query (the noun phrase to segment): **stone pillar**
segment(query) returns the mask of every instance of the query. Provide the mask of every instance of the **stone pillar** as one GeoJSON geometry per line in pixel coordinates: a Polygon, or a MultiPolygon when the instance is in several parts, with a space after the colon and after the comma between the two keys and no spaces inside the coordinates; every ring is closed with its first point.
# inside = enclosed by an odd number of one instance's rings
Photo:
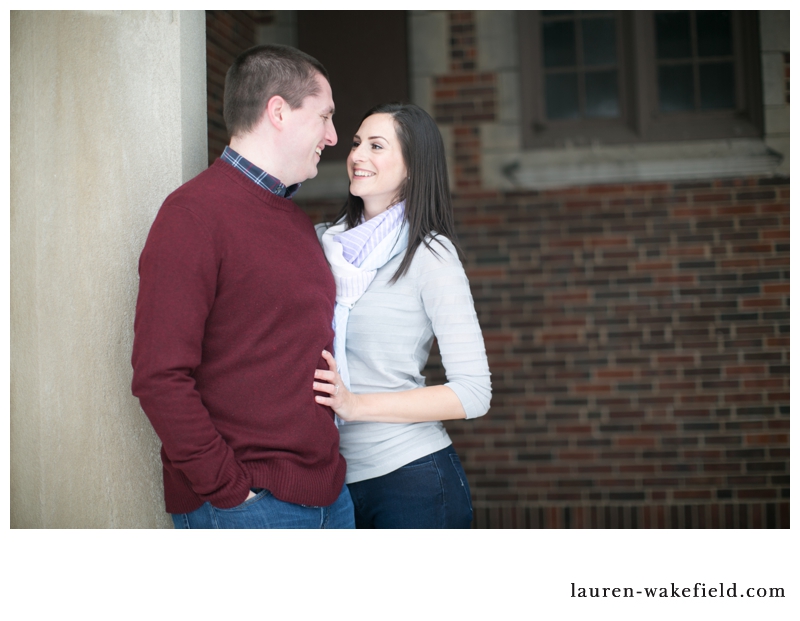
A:
{"type": "Polygon", "coordinates": [[[154,216],[166,195],[206,167],[205,21],[203,11],[11,11],[11,352],[10,525],[15,528],[95,528],[168,527],[172,523],[164,512],[158,440],[130,390],[132,329],[138,285],[137,261],[154,216]]]}
{"type": "Polygon", "coordinates": [[[760,17],[761,53],[763,89],[765,144],[784,157],[776,172],[789,175],[790,169],[790,119],[789,96],[789,62],[790,44],[789,11],[761,10],[760,17]]]}

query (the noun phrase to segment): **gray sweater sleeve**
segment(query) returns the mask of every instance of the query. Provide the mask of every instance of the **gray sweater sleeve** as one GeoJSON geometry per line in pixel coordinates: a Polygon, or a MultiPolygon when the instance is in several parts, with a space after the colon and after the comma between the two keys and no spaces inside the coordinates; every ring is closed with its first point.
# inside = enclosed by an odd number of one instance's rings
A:
{"type": "Polygon", "coordinates": [[[447,239],[440,238],[444,247],[434,240],[431,245],[436,254],[422,245],[418,249],[420,271],[417,277],[417,286],[421,301],[437,338],[447,379],[446,385],[454,391],[460,400],[468,419],[485,415],[489,408],[491,397],[490,373],[483,339],[466,275],[454,247],[447,239]]]}

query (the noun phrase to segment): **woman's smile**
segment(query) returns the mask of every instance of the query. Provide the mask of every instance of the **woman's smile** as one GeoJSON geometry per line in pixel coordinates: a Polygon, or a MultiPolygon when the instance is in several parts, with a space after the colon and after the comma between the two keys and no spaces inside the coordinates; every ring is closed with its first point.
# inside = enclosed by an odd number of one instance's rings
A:
{"type": "Polygon", "coordinates": [[[364,215],[367,220],[381,213],[400,200],[403,185],[407,175],[400,142],[397,136],[394,119],[388,114],[375,114],[364,119],[356,135],[347,161],[347,168],[350,181],[350,192],[364,201],[364,215]]]}

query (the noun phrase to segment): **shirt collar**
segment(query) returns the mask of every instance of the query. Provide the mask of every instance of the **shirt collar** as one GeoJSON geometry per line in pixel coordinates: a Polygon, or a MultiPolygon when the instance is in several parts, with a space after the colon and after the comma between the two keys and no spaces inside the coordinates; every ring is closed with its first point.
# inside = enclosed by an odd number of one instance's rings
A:
{"type": "Polygon", "coordinates": [[[289,199],[297,192],[301,185],[300,183],[292,185],[287,188],[281,181],[267,173],[246,159],[228,146],[226,146],[220,158],[241,172],[260,187],[276,195],[289,199]]]}

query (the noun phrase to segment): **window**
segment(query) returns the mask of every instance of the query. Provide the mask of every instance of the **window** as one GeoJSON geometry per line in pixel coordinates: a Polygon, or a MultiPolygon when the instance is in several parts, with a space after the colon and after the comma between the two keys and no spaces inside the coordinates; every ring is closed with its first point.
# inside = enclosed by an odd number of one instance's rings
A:
{"type": "Polygon", "coordinates": [[[672,140],[761,136],[761,116],[757,11],[531,11],[520,13],[520,32],[524,143],[526,147],[550,147],[571,144],[650,142],[672,140]]]}
{"type": "Polygon", "coordinates": [[[545,117],[552,120],[584,118],[619,118],[622,109],[619,94],[620,76],[618,57],[617,33],[620,29],[617,18],[610,12],[585,13],[579,16],[566,11],[543,11],[541,19],[542,65],[544,75],[545,117]]]}
{"type": "Polygon", "coordinates": [[[735,109],[735,84],[732,28],[729,11],[682,11],[678,12],[657,12],[654,17],[658,96],[659,111],[667,113],[672,112],[723,109],[735,109]]]}

